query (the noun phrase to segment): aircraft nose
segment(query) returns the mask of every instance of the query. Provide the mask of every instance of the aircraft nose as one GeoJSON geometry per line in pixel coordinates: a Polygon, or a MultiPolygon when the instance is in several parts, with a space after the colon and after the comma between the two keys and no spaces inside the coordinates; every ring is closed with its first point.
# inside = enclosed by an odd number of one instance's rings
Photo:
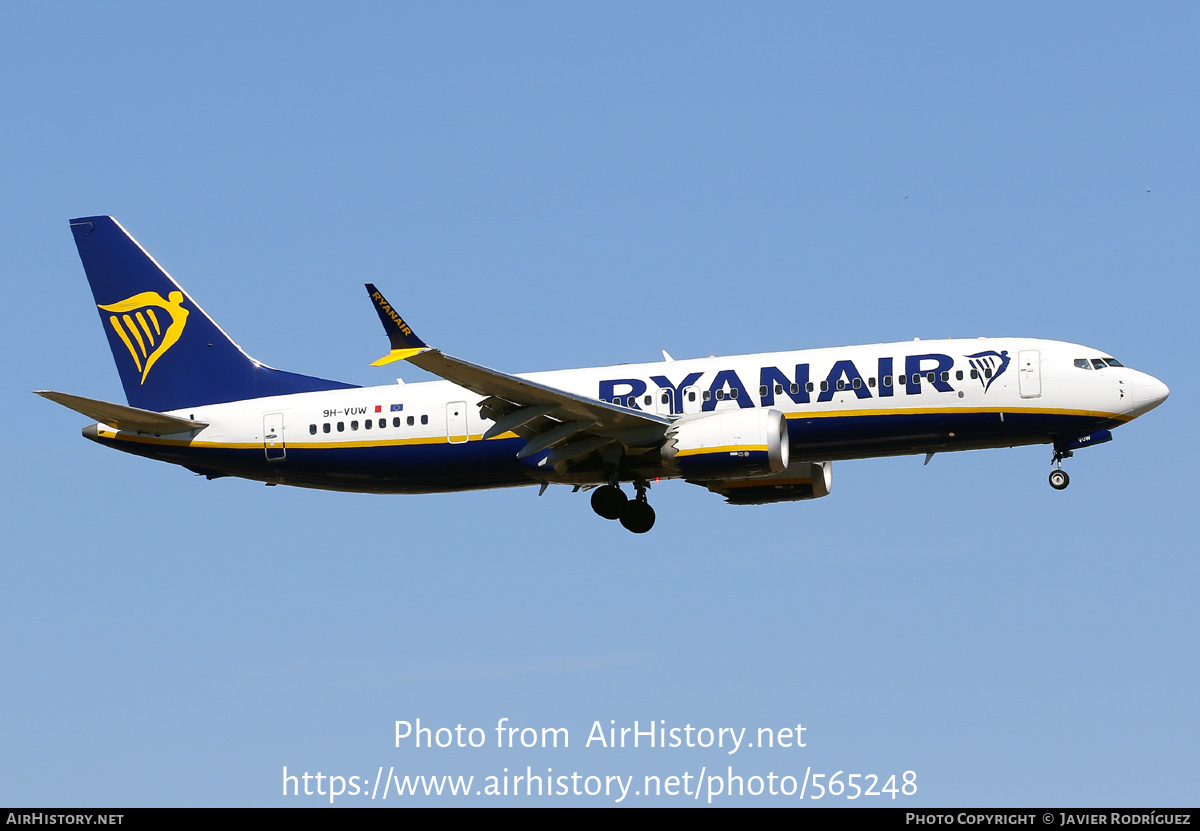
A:
{"type": "Polygon", "coordinates": [[[1164,383],[1151,375],[1134,370],[1132,381],[1132,394],[1133,402],[1132,415],[1138,416],[1156,407],[1165,401],[1169,394],[1169,389],[1164,383]]]}

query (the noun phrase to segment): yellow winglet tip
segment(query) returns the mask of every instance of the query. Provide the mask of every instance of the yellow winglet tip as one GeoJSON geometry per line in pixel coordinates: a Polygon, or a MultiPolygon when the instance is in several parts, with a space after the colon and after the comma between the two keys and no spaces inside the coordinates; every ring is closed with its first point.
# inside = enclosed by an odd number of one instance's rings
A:
{"type": "Polygon", "coordinates": [[[370,364],[372,366],[383,366],[396,361],[407,359],[417,354],[426,350],[426,348],[409,348],[407,349],[396,349],[392,350],[386,355],[375,361],[370,364]]]}

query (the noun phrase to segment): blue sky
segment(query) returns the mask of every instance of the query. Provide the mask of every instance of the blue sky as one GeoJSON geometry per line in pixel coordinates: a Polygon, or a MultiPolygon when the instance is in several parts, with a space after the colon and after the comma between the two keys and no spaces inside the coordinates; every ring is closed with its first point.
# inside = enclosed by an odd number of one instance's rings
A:
{"type": "MultiPolygon", "coordinates": [[[[0,582],[0,803],[33,805],[321,805],[324,799],[281,797],[282,770],[340,775],[536,773],[665,777],[733,766],[738,776],[917,772],[916,795],[847,804],[1157,806],[1195,803],[1198,680],[1191,359],[1196,351],[1200,12],[1188,4],[838,4],[372,5],[66,5],[9,6],[0,36],[4,324],[5,579],[0,582]],[[1023,335],[1085,343],[1164,380],[1173,391],[1166,405],[1069,461],[1070,489],[1050,490],[1046,447],[837,463],[829,499],[742,509],[680,482],[654,488],[655,531],[634,538],[564,488],[398,497],[323,493],[204,478],[86,443],[83,418],[28,393],[42,387],[117,401],[122,394],[67,227],[68,217],[114,214],[250,354],[277,367],[363,384],[389,383],[394,372],[368,367],[386,345],[361,283],[377,283],[426,340],[471,360],[514,372],[658,359],[928,338],[1023,335]],[[804,749],[585,749],[591,725],[664,719],[668,727],[806,727],[804,749]],[[419,718],[427,725],[568,727],[570,749],[396,749],[393,722],[419,718]]],[[[610,798],[569,796],[534,804],[609,805],[610,798]]],[[[345,796],[337,804],[398,805],[345,796]]]]}

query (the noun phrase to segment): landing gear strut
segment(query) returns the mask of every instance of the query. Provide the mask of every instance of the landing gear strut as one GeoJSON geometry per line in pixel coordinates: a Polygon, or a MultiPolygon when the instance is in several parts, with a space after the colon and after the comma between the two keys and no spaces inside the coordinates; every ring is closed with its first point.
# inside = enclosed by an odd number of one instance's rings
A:
{"type": "Polygon", "coordinates": [[[592,493],[591,504],[594,511],[603,518],[613,520],[618,519],[627,530],[639,534],[648,532],[653,526],[655,521],[655,513],[648,503],[646,495],[647,485],[637,480],[634,484],[637,492],[633,499],[629,499],[616,482],[598,488],[592,493]]]}
{"type": "Polygon", "coordinates": [[[1058,450],[1056,447],[1052,462],[1057,467],[1049,475],[1049,485],[1056,490],[1064,490],[1069,484],[1069,477],[1067,473],[1061,469],[1061,461],[1065,458],[1069,458],[1073,455],[1071,451],[1067,450],[1058,450]]]}
{"type": "Polygon", "coordinates": [[[637,493],[635,499],[628,501],[622,510],[620,517],[620,521],[623,527],[635,534],[647,533],[653,527],[655,520],[655,513],[647,501],[645,484],[639,481],[634,483],[637,493]]]}

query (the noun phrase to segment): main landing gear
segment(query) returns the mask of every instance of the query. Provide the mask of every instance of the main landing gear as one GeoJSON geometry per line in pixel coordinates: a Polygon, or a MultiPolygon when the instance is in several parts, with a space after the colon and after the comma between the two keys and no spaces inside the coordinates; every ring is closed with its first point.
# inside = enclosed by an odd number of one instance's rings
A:
{"type": "Polygon", "coordinates": [[[1064,490],[1069,484],[1069,476],[1061,467],[1062,459],[1069,458],[1073,455],[1071,451],[1067,450],[1060,450],[1056,449],[1053,456],[1052,464],[1056,465],[1056,469],[1052,470],[1049,476],[1049,485],[1056,490],[1064,490]]]}
{"type": "Polygon", "coordinates": [[[635,480],[636,496],[630,500],[615,482],[595,489],[591,498],[591,505],[594,511],[603,518],[611,520],[619,519],[623,527],[636,534],[646,533],[653,527],[655,520],[655,513],[648,503],[646,495],[647,485],[635,480]]]}

